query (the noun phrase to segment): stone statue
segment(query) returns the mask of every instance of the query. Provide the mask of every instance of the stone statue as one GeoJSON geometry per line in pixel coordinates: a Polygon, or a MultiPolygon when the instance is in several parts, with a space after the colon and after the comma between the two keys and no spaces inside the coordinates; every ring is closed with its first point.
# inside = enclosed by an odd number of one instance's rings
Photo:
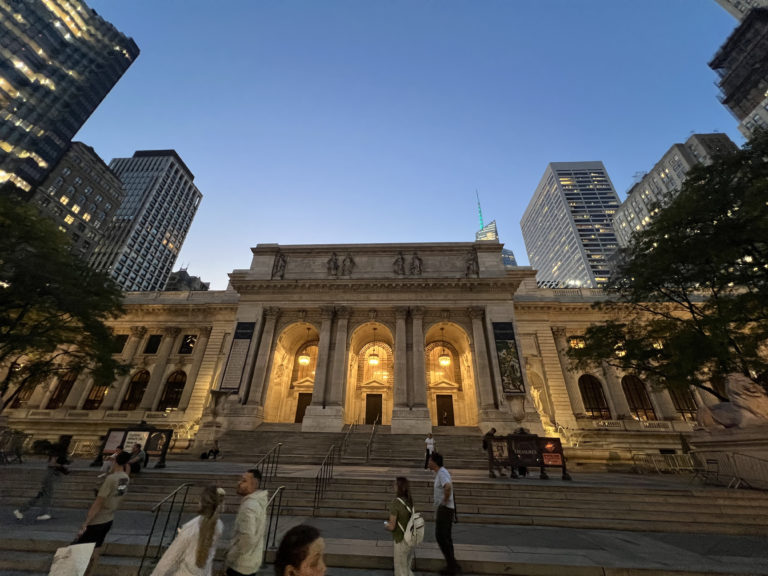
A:
{"type": "Polygon", "coordinates": [[[351,274],[353,270],[356,265],[354,260],[350,254],[347,254],[343,261],[341,270],[341,274],[346,276],[351,274]]]}
{"type": "Polygon", "coordinates": [[[422,275],[422,260],[415,252],[412,256],[410,264],[409,271],[411,275],[422,275]]]}
{"type": "Polygon", "coordinates": [[[762,386],[754,382],[744,375],[739,373],[733,373],[728,376],[726,390],[730,401],[711,406],[700,406],[697,413],[697,423],[704,428],[744,428],[759,425],[768,425],[768,396],[762,386]]]}
{"type": "Polygon", "coordinates": [[[278,252],[274,260],[271,278],[283,279],[285,271],[286,265],[286,257],[280,252],[278,252]]]}
{"type": "Polygon", "coordinates": [[[399,251],[398,255],[393,264],[393,270],[395,274],[400,275],[405,275],[405,263],[403,254],[399,251]]]}
{"type": "Polygon", "coordinates": [[[476,276],[478,273],[478,265],[477,254],[475,250],[470,250],[467,254],[465,260],[465,277],[476,276]]]}
{"type": "Polygon", "coordinates": [[[337,276],[339,271],[339,265],[337,255],[334,251],[332,255],[327,262],[327,267],[328,275],[333,276],[337,276]]]}

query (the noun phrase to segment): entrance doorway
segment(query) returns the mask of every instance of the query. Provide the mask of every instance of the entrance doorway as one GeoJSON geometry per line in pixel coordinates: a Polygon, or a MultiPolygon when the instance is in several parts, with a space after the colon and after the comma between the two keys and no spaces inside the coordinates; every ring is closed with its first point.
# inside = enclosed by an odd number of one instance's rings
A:
{"type": "Polygon", "coordinates": [[[451,395],[436,395],[437,425],[440,426],[455,426],[454,421],[453,400],[451,395]]]}
{"type": "Polygon", "coordinates": [[[366,409],[365,424],[373,424],[378,420],[381,424],[382,404],[382,394],[366,394],[366,409]]]}
{"type": "Polygon", "coordinates": [[[298,393],[297,406],[295,418],[295,423],[301,423],[305,414],[306,408],[311,404],[312,398],[312,393],[298,393]]]}

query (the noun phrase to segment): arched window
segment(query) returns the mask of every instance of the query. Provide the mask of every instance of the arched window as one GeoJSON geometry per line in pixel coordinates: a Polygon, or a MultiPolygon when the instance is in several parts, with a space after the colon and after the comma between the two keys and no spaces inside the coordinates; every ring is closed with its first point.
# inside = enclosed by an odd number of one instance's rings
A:
{"type": "Polygon", "coordinates": [[[391,348],[386,344],[379,341],[374,344],[370,344],[363,348],[360,355],[360,369],[362,372],[362,378],[361,382],[366,383],[374,381],[386,384],[393,382],[393,357],[391,348]],[[374,364],[371,363],[371,356],[378,356],[378,362],[374,364]]]}
{"type": "Polygon", "coordinates": [[[99,408],[108,391],[108,385],[93,385],[87,399],[86,400],[83,405],[83,410],[95,410],[99,408]]]}
{"type": "Polygon", "coordinates": [[[462,382],[460,364],[458,360],[459,357],[457,352],[453,346],[446,342],[438,342],[427,346],[426,352],[426,361],[427,379],[430,386],[442,382],[450,382],[461,386],[462,382]],[[450,362],[446,365],[440,365],[440,355],[447,355],[450,362]]]}
{"type": "Polygon", "coordinates": [[[318,354],[318,342],[314,341],[306,343],[300,347],[294,358],[293,368],[291,382],[296,382],[306,380],[314,381],[318,354]],[[302,364],[301,357],[309,357],[309,364],[302,364]]]}
{"type": "Polygon", "coordinates": [[[590,375],[583,375],[578,379],[578,384],[584,405],[587,417],[595,419],[611,419],[611,415],[607,403],[602,385],[598,379],[590,375]]]}
{"type": "Polygon", "coordinates": [[[677,411],[685,421],[695,421],[698,408],[694,397],[692,391],[688,388],[681,390],[670,388],[669,391],[672,401],[677,411]]]}
{"type": "Polygon", "coordinates": [[[143,370],[136,373],[131,379],[125,396],[120,406],[119,410],[136,410],[139,406],[145,392],[150,379],[149,371],[143,370]]]}
{"type": "Polygon", "coordinates": [[[79,372],[76,370],[70,370],[59,378],[58,384],[45,409],[58,409],[64,404],[78,376],[79,372]]]}
{"type": "Polygon", "coordinates": [[[622,387],[629,406],[630,412],[634,419],[644,421],[657,420],[657,418],[648,393],[644,384],[637,376],[631,375],[627,375],[622,378],[622,387]]]}
{"type": "Polygon", "coordinates": [[[35,390],[38,384],[28,381],[21,385],[21,389],[15,398],[11,406],[12,409],[21,408],[25,407],[35,390]]]}
{"type": "Polygon", "coordinates": [[[156,411],[164,411],[170,408],[178,408],[186,382],[186,374],[182,371],[176,371],[168,377],[162,396],[156,411]]]}

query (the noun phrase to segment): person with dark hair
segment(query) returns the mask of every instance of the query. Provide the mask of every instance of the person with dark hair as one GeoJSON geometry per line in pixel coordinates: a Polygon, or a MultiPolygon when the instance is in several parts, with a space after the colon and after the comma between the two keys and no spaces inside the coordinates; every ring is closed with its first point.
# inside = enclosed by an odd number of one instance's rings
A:
{"type": "Polygon", "coordinates": [[[139,473],[142,467],[145,467],[147,462],[147,455],[143,450],[141,444],[137,443],[132,447],[131,457],[129,461],[130,469],[132,475],[139,473]]]}
{"type": "Polygon", "coordinates": [[[409,482],[406,477],[398,476],[395,481],[395,488],[396,498],[387,506],[390,514],[388,521],[384,523],[386,529],[392,532],[394,551],[394,576],[414,576],[411,568],[413,557],[414,547],[407,544],[404,538],[405,529],[413,512],[413,501],[410,493],[409,482]]]}
{"type": "Polygon", "coordinates": [[[127,491],[129,477],[125,470],[125,466],[132,456],[126,452],[120,452],[115,459],[111,472],[105,479],[98,491],[96,498],[88,510],[85,520],[73,544],[94,543],[96,548],[86,573],[89,574],[99,557],[99,550],[112,525],[115,513],[127,491]]]}
{"type": "Polygon", "coordinates": [[[62,475],[70,473],[68,467],[70,463],[67,457],[67,450],[72,436],[62,436],[59,442],[51,447],[47,464],[46,473],[38,493],[20,507],[14,510],[13,514],[18,520],[22,520],[26,511],[34,506],[39,502],[40,514],[37,515],[36,520],[41,521],[51,520],[50,509],[53,497],[55,484],[62,475]]]}
{"type": "Polygon", "coordinates": [[[440,573],[452,576],[461,572],[461,568],[455,558],[452,537],[452,525],[455,513],[455,507],[452,480],[448,471],[444,468],[442,455],[434,451],[430,456],[429,467],[435,474],[433,497],[436,510],[435,519],[435,537],[447,564],[446,569],[440,573]]]}
{"type": "Polygon", "coordinates": [[[267,490],[258,490],[262,476],[258,469],[249,469],[241,477],[237,486],[237,494],[243,497],[234,524],[234,532],[225,563],[227,576],[244,576],[255,575],[261,565],[264,552],[266,520],[266,510],[268,499],[267,490]]]}
{"type": "Polygon", "coordinates": [[[150,576],[211,576],[213,562],[218,541],[223,531],[223,523],[219,518],[224,500],[225,491],[215,485],[209,485],[202,492],[197,516],[182,526],[178,534],[164,554],[150,576]]]}
{"type": "Polygon", "coordinates": [[[326,572],[326,566],[324,560],[324,541],[316,527],[300,524],[287,531],[283,537],[275,556],[274,569],[276,576],[324,576],[326,572]]]}

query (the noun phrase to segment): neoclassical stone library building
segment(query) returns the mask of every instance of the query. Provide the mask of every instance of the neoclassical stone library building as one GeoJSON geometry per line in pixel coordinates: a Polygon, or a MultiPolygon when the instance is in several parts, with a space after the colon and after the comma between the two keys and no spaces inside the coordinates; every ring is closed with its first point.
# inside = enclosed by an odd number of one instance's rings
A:
{"type": "Polygon", "coordinates": [[[534,271],[528,267],[504,267],[500,243],[483,241],[472,243],[301,245],[261,244],[254,248],[250,268],[233,271],[226,291],[127,293],[124,316],[112,323],[120,339],[119,358],[132,366],[129,373],[108,387],[95,386],[86,374],[71,374],[37,389],[22,392],[5,413],[9,424],[44,438],[60,432],[97,436],[110,428],[145,422],[172,428],[193,438],[205,421],[215,417],[220,431],[255,429],[263,423],[300,423],[302,431],[340,431],[349,423],[379,423],[391,427],[391,433],[425,433],[439,426],[466,426],[510,432],[521,425],[539,434],[559,435],[566,446],[574,446],[586,435],[607,434],[626,443],[671,440],[691,429],[699,396],[654,390],[633,375],[619,373],[604,363],[585,374],[571,371],[566,352],[588,325],[601,319],[591,305],[603,297],[599,290],[537,289],[534,271]]]}

